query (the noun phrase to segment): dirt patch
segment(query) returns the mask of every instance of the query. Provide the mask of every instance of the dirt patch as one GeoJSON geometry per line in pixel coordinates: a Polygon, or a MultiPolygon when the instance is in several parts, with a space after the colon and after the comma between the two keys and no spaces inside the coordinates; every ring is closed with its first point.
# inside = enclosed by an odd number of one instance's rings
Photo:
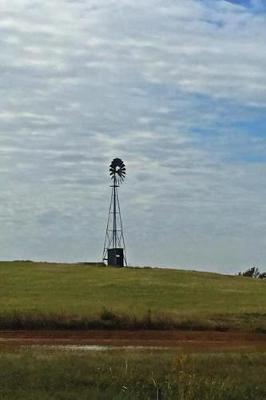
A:
{"type": "Polygon", "coordinates": [[[262,351],[266,351],[266,334],[260,334],[229,332],[175,331],[148,331],[144,330],[130,331],[109,331],[94,330],[90,331],[0,331],[0,346],[50,345],[80,345],[122,346],[171,347],[181,348],[185,350],[216,351],[235,350],[262,351]]]}

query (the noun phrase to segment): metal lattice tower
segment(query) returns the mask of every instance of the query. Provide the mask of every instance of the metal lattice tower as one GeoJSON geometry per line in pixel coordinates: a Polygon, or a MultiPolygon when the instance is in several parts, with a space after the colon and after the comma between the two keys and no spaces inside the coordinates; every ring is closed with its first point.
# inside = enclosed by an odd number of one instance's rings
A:
{"type": "Polygon", "coordinates": [[[124,181],[126,173],[126,169],[125,165],[121,159],[116,158],[111,162],[109,170],[112,181],[111,189],[112,188],[111,198],[107,224],[105,238],[103,254],[103,262],[107,261],[107,264],[119,267],[127,266],[124,235],[123,230],[122,218],[121,213],[119,200],[118,193],[118,189],[121,183],[124,181]]]}

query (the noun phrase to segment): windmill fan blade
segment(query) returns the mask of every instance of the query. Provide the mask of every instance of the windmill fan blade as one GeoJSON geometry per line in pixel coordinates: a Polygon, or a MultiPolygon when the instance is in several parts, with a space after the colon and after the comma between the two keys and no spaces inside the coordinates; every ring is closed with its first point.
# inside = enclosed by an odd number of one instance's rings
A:
{"type": "Polygon", "coordinates": [[[111,179],[115,180],[116,178],[119,183],[123,182],[126,174],[126,168],[124,163],[120,158],[116,158],[112,160],[112,161],[109,168],[111,179]]]}

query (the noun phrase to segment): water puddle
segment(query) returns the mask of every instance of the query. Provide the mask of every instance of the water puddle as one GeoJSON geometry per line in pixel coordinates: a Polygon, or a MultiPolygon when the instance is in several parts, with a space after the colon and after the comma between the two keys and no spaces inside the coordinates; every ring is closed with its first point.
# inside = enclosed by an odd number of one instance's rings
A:
{"type": "MultiPolygon", "coordinates": [[[[27,348],[33,349],[42,348],[40,349],[51,350],[74,351],[80,351],[87,352],[94,351],[92,352],[99,351],[122,351],[120,350],[132,351],[139,350],[137,351],[158,350],[166,350],[170,349],[170,347],[153,346],[128,346],[96,345],[40,345],[28,345],[27,348]]],[[[172,350],[174,348],[172,347],[171,347],[172,350]]]]}

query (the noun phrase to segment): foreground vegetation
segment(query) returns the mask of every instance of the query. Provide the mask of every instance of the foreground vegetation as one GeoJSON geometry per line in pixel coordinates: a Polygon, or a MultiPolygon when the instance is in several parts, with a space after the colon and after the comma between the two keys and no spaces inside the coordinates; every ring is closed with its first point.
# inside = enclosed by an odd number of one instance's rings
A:
{"type": "Polygon", "coordinates": [[[99,265],[73,264],[57,264],[22,262],[0,262],[0,329],[45,329],[134,328],[167,329],[175,328],[186,329],[215,329],[220,330],[237,329],[266,332],[266,281],[236,276],[224,276],[217,274],[179,270],[126,268],[122,269],[110,268],[99,265]]]}
{"type": "Polygon", "coordinates": [[[13,352],[1,352],[0,357],[0,399],[5,400],[65,400],[88,400],[153,400],[157,399],[170,400],[266,400],[266,353],[258,354],[219,353],[215,354],[184,354],[166,351],[117,351],[113,350],[105,352],[64,352],[57,350],[38,350],[33,350],[13,352]]]}

